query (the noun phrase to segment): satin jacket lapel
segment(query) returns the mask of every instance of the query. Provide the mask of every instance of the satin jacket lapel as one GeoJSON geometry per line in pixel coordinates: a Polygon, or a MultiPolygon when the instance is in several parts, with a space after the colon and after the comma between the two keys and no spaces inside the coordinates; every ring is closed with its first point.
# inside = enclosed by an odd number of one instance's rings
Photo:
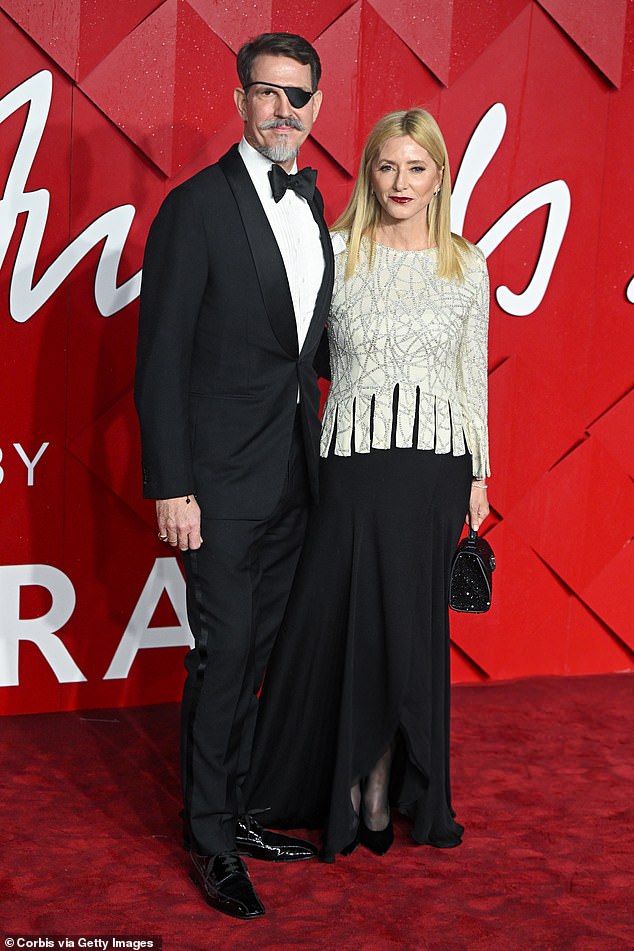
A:
{"type": "Polygon", "coordinates": [[[332,293],[334,278],[334,257],[330,235],[322,213],[314,198],[309,203],[313,216],[319,227],[320,233],[320,238],[324,255],[324,273],[316,301],[312,319],[301,351],[316,346],[320,339],[324,328],[324,322],[328,315],[328,310],[332,293]]]}
{"type": "Polygon", "coordinates": [[[265,212],[236,146],[234,146],[218,162],[234,194],[250,247],[264,302],[272,328],[280,344],[287,353],[294,357],[298,356],[298,339],[293,305],[283,260],[265,212]]]}

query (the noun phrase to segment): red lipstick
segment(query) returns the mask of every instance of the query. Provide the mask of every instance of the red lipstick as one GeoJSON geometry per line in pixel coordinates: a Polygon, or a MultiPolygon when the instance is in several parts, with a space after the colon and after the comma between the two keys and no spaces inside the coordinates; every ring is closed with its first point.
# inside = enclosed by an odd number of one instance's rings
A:
{"type": "Polygon", "coordinates": [[[396,196],[390,196],[390,200],[394,202],[403,204],[406,203],[410,202],[412,199],[408,197],[396,196]]]}

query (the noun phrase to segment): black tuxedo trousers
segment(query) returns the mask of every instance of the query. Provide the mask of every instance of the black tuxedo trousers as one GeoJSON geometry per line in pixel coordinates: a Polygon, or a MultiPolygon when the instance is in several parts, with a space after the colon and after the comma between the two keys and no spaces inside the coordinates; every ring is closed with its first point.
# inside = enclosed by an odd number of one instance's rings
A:
{"type": "Polygon", "coordinates": [[[213,854],[235,848],[235,819],[247,810],[241,791],[249,767],[258,706],[257,696],[272,648],[283,617],[303,540],[310,497],[302,435],[298,416],[292,440],[285,483],[281,496],[269,518],[254,520],[204,519],[202,524],[203,546],[183,554],[187,585],[189,623],[195,638],[195,647],[186,657],[187,674],[181,713],[181,769],[185,809],[194,846],[201,854],[213,854]]]}

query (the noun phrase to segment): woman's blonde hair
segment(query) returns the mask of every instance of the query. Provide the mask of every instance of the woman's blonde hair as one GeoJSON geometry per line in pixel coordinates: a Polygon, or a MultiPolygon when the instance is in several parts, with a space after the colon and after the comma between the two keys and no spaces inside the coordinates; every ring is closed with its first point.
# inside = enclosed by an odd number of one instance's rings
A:
{"type": "Polygon", "coordinates": [[[427,111],[419,108],[390,112],[380,119],[369,134],[361,157],[358,175],[348,204],[332,227],[333,231],[348,232],[348,255],[345,276],[350,278],[358,266],[361,241],[366,236],[370,243],[369,268],[374,256],[376,230],[381,214],[381,207],[372,192],[371,171],[383,144],[393,137],[408,136],[428,152],[442,176],[441,188],[428,204],[427,217],[430,245],[438,248],[437,273],[440,278],[463,280],[462,255],[470,250],[468,242],[456,235],[452,235],[450,228],[450,205],[451,183],[448,155],[443,137],[437,122],[427,111]]]}

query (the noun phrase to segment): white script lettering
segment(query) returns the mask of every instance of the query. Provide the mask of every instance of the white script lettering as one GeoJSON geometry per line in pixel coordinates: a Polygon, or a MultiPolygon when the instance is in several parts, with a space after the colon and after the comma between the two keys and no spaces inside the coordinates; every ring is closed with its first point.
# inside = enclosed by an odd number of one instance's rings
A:
{"type": "Polygon", "coordinates": [[[28,102],[29,108],[24,130],[0,202],[0,264],[1,268],[20,214],[26,213],[26,222],[17,253],[10,286],[9,308],[12,318],[18,322],[26,322],[41,308],[88,252],[104,240],[95,276],[94,291],[96,307],[104,317],[112,316],[137,297],[140,290],[141,271],[117,287],[117,274],[123,250],[135,213],[134,205],[129,204],[116,207],[100,216],[71,242],[34,285],[34,273],[47,221],[51,194],[43,188],[27,192],[26,183],[46,125],[52,97],[52,73],[44,69],[29,78],[6,95],[0,102],[0,124],[28,102]]]}
{"type": "MultiPolygon", "coordinates": [[[[0,123],[28,103],[30,108],[0,204],[0,268],[3,263],[20,214],[26,214],[26,222],[17,252],[10,285],[9,307],[12,318],[18,322],[26,322],[41,308],[84,257],[99,243],[104,242],[95,275],[94,292],[96,306],[104,317],[112,316],[139,296],[141,281],[141,270],[117,287],[117,276],[122,254],[135,213],[133,204],[117,206],[104,213],[75,238],[34,284],[36,264],[48,218],[50,193],[43,188],[27,192],[26,184],[46,126],[52,97],[52,73],[42,70],[21,83],[0,100],[0,123]]],[[[533,273],[526,288],[518,294],[503,284],[496,291],[496,299],[500,307],[513,316],[528,316],[539,307],[547,290],[569,220],[571,198],[568,186],[563,180],[554,180],[539,186],[515,202],[488,230],[477,243],[487,258],[517,225],[539,208],[549,207],[542,245],[533,273]]],[[[503,103],[495,103],[478,123],[464,153],[452,194],[452,229],[461,234],[471,194],[501,144],[506,128],[507,113],[503,103]]],[[[634,303],[634,281],[633,277],[626,290],[627,301],[634,303]]]]}
{"type": "MultiPolygon", "coordinates": [[[[496,301],[504,311],[515,316],[527,316],[538,308],[546,292],[568,223],[571,202],[569,189],[564,181],[558,180],[540,186],[522,198],[506,211],[477,243],[484,255],[488,257],[517,225],[540,207],[549,205],[549,212],[540,254],[531,279],[523,292],[516,294],[504,285],[496,289],[496,301]]],[[[506,127],[506,111],[502,103],[496,103],[488,111],[477,126],[467,147],[452,191],[452,230],[461,234],[471,194],[496,152],[503,138],[506,127]]]]}

